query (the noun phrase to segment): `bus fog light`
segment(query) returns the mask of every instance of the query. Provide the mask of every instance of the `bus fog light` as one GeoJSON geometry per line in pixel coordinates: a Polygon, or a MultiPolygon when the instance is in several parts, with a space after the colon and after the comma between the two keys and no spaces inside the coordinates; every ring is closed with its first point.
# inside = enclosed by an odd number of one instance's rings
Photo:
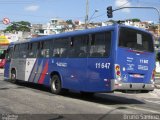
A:
{"type": "Polygon", "coordinates": [[[115,80],[115,84],[118,84],[119,83],[118,80],[115,80]]]}
{"type": "Polygon", "coordinates": [[[123,79],[120,77],[116,79],[119,81],[121,81],[123,79]]]}
{"type": "Polygon", "coordinates": [[[154,84],[155,84],[154,80],[151,80],[151,83],[154,84]]]}

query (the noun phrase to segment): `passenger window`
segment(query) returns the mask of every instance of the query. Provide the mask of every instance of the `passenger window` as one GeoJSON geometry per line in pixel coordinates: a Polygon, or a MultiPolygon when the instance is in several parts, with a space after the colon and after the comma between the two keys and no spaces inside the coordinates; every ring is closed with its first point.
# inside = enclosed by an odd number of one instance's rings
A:
{"type": "Polygon", "coordinates": [[[28,57],[31,58],[36,58],[37,56],[38,51],[39,47],[40,42],[39,44],[39,42],[34,42],[36,43],[30,43],[29,46],[29,50],[28,57]]]}
{"type": "Polygon", "coordinates": [[[20,58],[26,58],[28,53],[28,43],[24,43],[20,45],[19,51],[21,51],[19,55],[20,58]]]}
{"type": "Polygon", "coordinates": [[[68,50],[70,43],[70,42],[69,38],[64,38],[62,39],[55,39],[53,42],[53,55],[51,56],[56,57],[67,57],[68,50]]]}
{"type": "Polygon", "coordinates": [[[39,55],[40,53],[39,57],[44,57],[49,58],[50,56],[50,50],[51,52],[50,47],[52,45],[52,41],[51,40],[49,41],[42,41],[41,44],[40,48],[40,52],[39,55]]]}
{"type": "Polygon", "coordinates": [[[74,37],[72,38],[70,48],[68,53],[68,57],[76,58],[79,57],[87,57],[88,39],[89,41],[89,39],[87,35],[85,36],[80,36],[74,37]]]}
{"type": "Polygon", "coordinates": [[[14,46],[14,49],[13,58],[19,58],[19,44],[18,44],[14,46]]]}
{"type": "Polygon", "coordinates": [[[100,33],[92,34],[91,37],[90,44],[89,57],[96,57],[94,58],[99,57],[105,57],[109,56],[111,43],[111,32],[102,32],[104,33],[100,33]]]}

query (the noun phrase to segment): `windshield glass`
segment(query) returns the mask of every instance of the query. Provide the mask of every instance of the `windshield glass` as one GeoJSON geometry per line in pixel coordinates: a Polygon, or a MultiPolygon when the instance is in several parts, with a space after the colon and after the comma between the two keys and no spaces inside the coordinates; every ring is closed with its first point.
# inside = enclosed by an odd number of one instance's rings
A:
{"type": "Polygon", "coordinates": [[[129,28],[122,27],[120,28],[119,37],[119,46],[121,47],[125,47],[136,50],[141,51],[154,52],[153,42],[152,37],[152,35],[142,31],[129,28]]]}

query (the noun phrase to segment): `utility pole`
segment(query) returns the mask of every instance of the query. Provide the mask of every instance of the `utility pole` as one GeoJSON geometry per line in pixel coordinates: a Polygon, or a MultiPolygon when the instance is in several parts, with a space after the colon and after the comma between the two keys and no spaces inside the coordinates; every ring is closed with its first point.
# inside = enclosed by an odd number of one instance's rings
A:
{"type": "Polygon", "coordinates": [[[89,24],[96,12],[100,11],[96,9],[95,10],[94,12],[90,18],[88,16],[88,20],[87,24],[89,24]]]}
{"type": "Polygon", "coordinates": [[[86,0],[86,10],[85,23],[85,29],[87,29],[88,19],[88,15],[89,17],[88,13],[89,15],[89,2],[90,1],[86,0]]]}

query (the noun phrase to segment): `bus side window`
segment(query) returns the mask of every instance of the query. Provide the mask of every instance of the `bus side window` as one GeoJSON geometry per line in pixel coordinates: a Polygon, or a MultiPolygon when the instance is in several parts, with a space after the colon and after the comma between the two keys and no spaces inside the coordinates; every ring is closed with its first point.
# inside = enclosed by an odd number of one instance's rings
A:
{"type": "Polygon", "coordinates": [[[40,41],[38,48],[39,48],[38,51],[38,57],[42,58],[43,56],[44,58],[43,48],[44,50],[44,41],[42,41],[41,43],[40,41]]]}
{"type": "Polygon", "coordinates": [[[39,55],[40,53],[39,57],[44,57],[49,58],[50,56],[50,50],[51,52],[50,48],[52,41],[50,40],[46,41],[42,41],[40,47],[40,51],[39,55]]]}
{"type": "Polygon", "coordinates": [[[72,45],[71,43],[70,48],[68,53],[68,57],[74,58],[73,57],[75,58],[80,57],[87,57],[87,53],[88,43],[88,38],[89,40],[88,35],[83,35],[85,36],[77,36],[72,38],[72,45]]]}
{"type": "Polygon", "coordinates": [[[13,58],[19,58],[19,54],[20,50],[19,52],[19,46],[21,45],[18,44],[14,46],[14,49],[13,58]]]}
{"type": "Polygon", "coordinates": [[[52,42],[53,41],[50,40],[46,41],[44,48],[45,50],[45,57],[48,58],[50,57],[51,47],[52,42]]]}
{"type": "Polygon", "coordinates": [[[80,50],[79,57],[87,57],[88,56],[88,52],[89,40],[89,35],[86,35],[82,36],[81,42],[80,40],[79,43],[77,45],[79,44],[80,46],[80,50]]]}
{"type": "Polygon", "coordinates": [[[90,52],[89,56],[90,55],[89,57],[106,57],[108,56],[110,52],[111,40],[111,32],[102,32],[104,33],[100,33],[92,34],[92,36],[90,42],[90,47],[89,54],[90,52]]]}
{"type": "Polygon", "coordinates": [[[28,49],[28,43],[23,43],[22,45],[21,43],[19,50],[21,51],[19,57],[22,58],[26,58],[27,57],[28,49]]]}
{"type": "Polygon", "coordinates": [[[29,46],[29,50],[28,48],[29,52],[28,50],[28,56],[29,58],[33,56],[32,48],[32,44],[34,43],[30,43],[29,46]]]}
{"type": "Polygon", "coordinates": [[[90,52],[90,57],[102,57],[102,53],[105,52],[105,48],[104,44],[102,44],[103,37],[102,33],[96,33],[98,34],[93,34],[92,36],[90,49],[89,54],[90,52]]]}
{"type": "Polygon", "coordinates": [[[67,57],[68,50],[70,43],[70,42],[69,38],[64,38],[62,39],[55,39],[53,42],[53,57],[67,57]]]}
{"type": "Polygon", "coordinates": [[[35,43],[30,43],[29,46],[29,50],[28,57],[31,58],[36,58],[37,56],[38,51],[39,47],[38,49],[39,42],[33,42],[35,43]]]}

